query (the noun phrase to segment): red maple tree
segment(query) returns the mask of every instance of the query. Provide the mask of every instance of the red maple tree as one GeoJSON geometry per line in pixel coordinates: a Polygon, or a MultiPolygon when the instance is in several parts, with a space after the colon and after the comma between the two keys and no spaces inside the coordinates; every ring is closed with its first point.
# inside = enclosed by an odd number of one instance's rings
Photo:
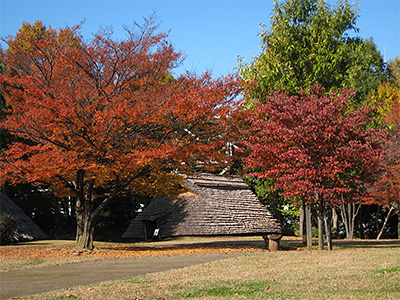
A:
{"type": "Polygon", "coordinates": [[[141,26],[137,25],[132,29],[126,28],[127,40],[114,41],[108,32],[100,32],[86,43],[79,35],[79,27],[61,29],[57,31],[38,22],[32,24],[24,23],[15,37],[7,38],[8,48],[4,56],[11,73],[0,76],[5,98],[11,107],[1,125],[14,134],[27,139],[28,143],[15,143],[0,155],[0,177],[2,182],[31,182],[50,185],[51,189],[61,194],[73,195],[76,199],[78,246],[89,249],[93,249],[93,234],[97,217],[116,195],[128,188],[160,189],[160,185],[167,185],[177,177],[169,171],[188,167],[190,162],[222,166],[229,163],[224,146],[224,139],[228,131],[230,113],[235,107],[235,98],[240,91],[239,84],[233,76],[213,79],[209,73],[201,76],[186,74],[174,80],[169,71],[181,62],[182,55],[174,50],[165,33],[158,33],[153,20],[149,19],[141,26]]]}
{"type": "Polygon", "coordinates": [[[352,109],[348,103],[356,92],[345,90],[325,96],[323,88],[313,88],[310,94],[301,93],[297,96],[289,96],[283,91],[277,92],[263,104],[259,103],[253,111],[248,111],[247,125],[243,132],[248,138],[243,143],[248,152],[244,160],[247,169],[255,176],[262,178],[275,178],[274,189],[281,189],[286,197],[297,203],[304,202],[317,208],[321,216],[326,218],[326,209],[341,198],[351,201],[355,196],[363,193],[366,185],[374,180],[379,170],[379,162],[384,154],[381,145],[383,131],[366,125],[372,120],[369,114],[372,109],[364,108],[352,109]]]}

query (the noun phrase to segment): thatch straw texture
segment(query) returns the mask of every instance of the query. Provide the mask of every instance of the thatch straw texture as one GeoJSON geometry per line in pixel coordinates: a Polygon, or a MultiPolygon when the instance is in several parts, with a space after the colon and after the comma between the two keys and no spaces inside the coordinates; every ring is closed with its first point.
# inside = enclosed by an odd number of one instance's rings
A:
{"type": "Polygon", "coordinates": [[[153,201],[135,218],[122,237],[128,239],[147,239],[151,238],[155,228],[159,228],[159,234],[161,238],[177,236],[248,235],[281,234],[281,226],[268,210],[257,198],[240,177],[228,177],[206,174],[202,174],[197,177],[187,177],[185,185],[191,192],[179,195],[176,199],[162,198],[153,201]]]}

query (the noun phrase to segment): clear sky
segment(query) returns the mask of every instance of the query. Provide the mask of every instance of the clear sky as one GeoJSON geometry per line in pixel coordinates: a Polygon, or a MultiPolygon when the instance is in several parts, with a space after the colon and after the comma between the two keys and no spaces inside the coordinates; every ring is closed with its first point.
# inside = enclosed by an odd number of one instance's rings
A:
{"type": "MultiPolygon", "coordinates": [[[[76,25],[85,20],[81,34],[88,39],[101,27],[113,26],[115,39],[124,39],[123,25],[131,25],[135,21],[142,24],[142,19],[156,12],[161,23],[161,31],[171,30],[170,40],[178,51],[184,52],[187,56],[183,65],[174,72],[179,74],[186,69],[192,72],[200,73],[210,70],[215,76],[226,75],[233,72],[238,60],[238,56],[242,56],[248,63],[259,53],[260,33],[259,25],[264,22],[269,29],[270,16],[273,6],[273,0],[216,0],[212,1],[188,0],[163,1],[117,0],[67,0],[28,1],[16,0],[0,0],[0,36],[15,35],[24,21],[32,24],[36,20],[41,20],[47,25],[57,28],[76,25]]],[[[387,60],[400,55],[400,0],[358,0],[360,13],[357,24],[360,29],[359,35],[363,38],[372,37],[380,50],[387,60]]],[[[329,3],[336,4],[333,0],[329,3]]]]}

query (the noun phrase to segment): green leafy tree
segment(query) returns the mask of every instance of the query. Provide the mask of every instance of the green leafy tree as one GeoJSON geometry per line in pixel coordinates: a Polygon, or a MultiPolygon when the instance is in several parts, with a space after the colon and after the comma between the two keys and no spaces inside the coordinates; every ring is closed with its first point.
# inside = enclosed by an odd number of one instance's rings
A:
{"type": "Polygon", "coordinates": [[[347,60],[344,69],[346,72],[340,87],[352,89],[357,89],[356,97],[352,100],[354,104],[359,104],[371,98],[371,93],[374,93],[378,88],[381,83],[387,82],[394,79],[384,60],[381,54],[377,49],[375,44],[372,38],[364,40],[356,39],[349,41],[348,46],[349,50],[347,54],[347,60]]]}
{"type": "Polygon", "coordinates": [[[271,95],[272,91],[284,88],[287,93],[292,95],[296,94],[301,90],[306,90],[311,86],[322,86],[327,93],[344,88],[355,88],[359,89],[356,101],[363,101],[371,90],[376,89],[380,81],[387,78],[386,70],[384,62],[372,39],[366,40],[348,36],[352,32],[357,33],[356,21],[358,17],[357,6],[344,0],[338,2],[337,6],[333,7],[323,0],[288,0],[276,3],[271,18],[271,26],[270,31],[263,25],[261,35],[261,53],[250,63],[239,62],[239,73],[246,82],[254,82],[248,89],[248,95],[247,100],[251,103],[259,101],[264,102],[267,95],[271,95]]]}

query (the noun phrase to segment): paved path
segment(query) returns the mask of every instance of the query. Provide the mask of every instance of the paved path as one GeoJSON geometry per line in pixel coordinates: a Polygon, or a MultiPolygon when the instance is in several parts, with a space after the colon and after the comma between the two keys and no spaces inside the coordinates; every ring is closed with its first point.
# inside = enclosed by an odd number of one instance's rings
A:
{"type": "Polygon", "coordinates": [[[116,259],[93,262],[87,262],[56,266],[45,267],[34,269],[0,272],[0,299],[6,299],[17,296],[28,295],[80,285],[85,285],[93,283],[133,276],[176,269],[194,265],[203,264],[208,262],[240,256],[243,253],[235,252],[236,253],[195,255],[189,256],[176,256],[146,257],[122,259],[116,259]]]}

